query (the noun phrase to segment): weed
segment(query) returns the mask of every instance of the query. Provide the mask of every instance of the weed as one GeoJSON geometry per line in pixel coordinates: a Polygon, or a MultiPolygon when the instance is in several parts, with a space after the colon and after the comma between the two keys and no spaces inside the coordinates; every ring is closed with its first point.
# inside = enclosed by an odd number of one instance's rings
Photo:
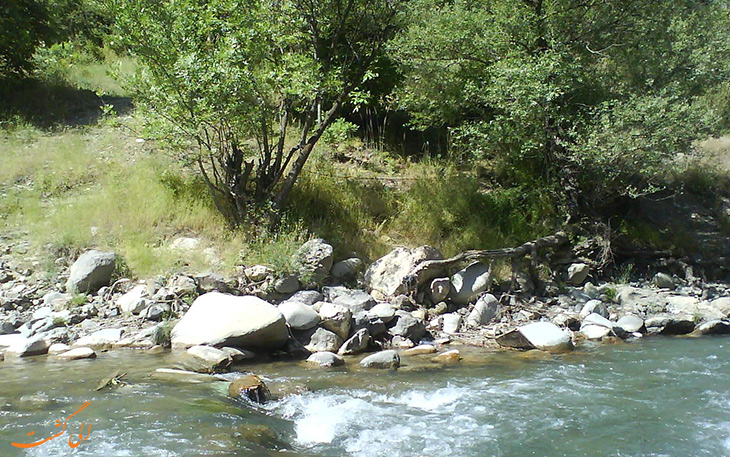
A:
{"type": "Polygon", "coordinates": [[[618,284],[627,284],[631,279],[634,273],[634,269],[635,267],[633,263],[630,263],[622,265],[618,268],[616,280],[618,284]]]}
{"type": "Polygon", "coordinates": [[[75,294],[69,301],[68,303],[69,307],[73,308],[82,306],[86,304],[88,300],[88,298],[86,294],[80,293],[79,294],[75,294]]]}

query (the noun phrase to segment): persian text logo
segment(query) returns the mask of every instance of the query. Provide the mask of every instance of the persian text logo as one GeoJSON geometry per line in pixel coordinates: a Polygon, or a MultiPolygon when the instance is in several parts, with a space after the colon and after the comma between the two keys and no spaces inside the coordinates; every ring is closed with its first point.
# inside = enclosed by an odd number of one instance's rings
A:
{"type": "MultiPolygon", "coordinates": [[[[69,419],[87,407],[91,402],[87,400],[77,411],[72,414],[62,423],[60,419],[56,421],[55,427],[62,426],[62,430],[56,434],[37,442],[29,443],[11,443],[11,445],[20,448],[32,448],[43,444],[62,435],[66,430],[66,425],[69,419]]],[[[72,449],[78,447],[83,441],[87,440],[90,434],[90,425],[89,423],[87,435],[84,438],[83,433],[84,424],[82,421],[81,426],[81,430],[78,435],[79,440],[75,443],[73,439],[75,435],[71,435],[69,438],[69,445],[72,449]]],[[[27,434],[27,436],[31,436],[36,432],[32,431],[27,434]]]]}

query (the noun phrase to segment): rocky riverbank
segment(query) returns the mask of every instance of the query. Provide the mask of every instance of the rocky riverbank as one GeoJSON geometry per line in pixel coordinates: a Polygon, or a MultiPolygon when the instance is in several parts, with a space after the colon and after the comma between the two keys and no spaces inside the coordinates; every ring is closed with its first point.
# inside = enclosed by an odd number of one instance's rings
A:
{"type": "MultiPolygon", "coordinates": [[[[201,379],[193,374],[227,371],[253,360],[301,359],[312,365],[326,367],[359,363],[362,367],[398,369],[402,357],[427,357],[437,364],[459,363],[458,346],[466,344],[505,350],[568,351],[588,340],[614,343],[652,335],[712,335],[730,333],[730,285],[704,282],[694,277],[682,278],[659,272],[649,280],[620,284],[594,280],[589,263],[577,261],[552,269],[552,276],[538,286],[526,275],[514,273],[512,285],[495,284],[492,265],[475,261],[452,271],[440,270],[424,279],[413,274],[423,262],[442,259],[437,249],[426,246],[413,249],[399,248],[365,268],[363,261],[355,257],[334,262],[332,246],[319,239],[305,243],[292,258],[293,271],[284,275],[264,265],[241,266],[236,276],[227,278],[216,274],[187,275],[181,274],[138,281],[118,277],[118,256],[111,252],[86,251],[55,278],[18,265],[24,246],[5,248],[0,265],[0,358],[47,356],[70,360],[95,357],[97,352],[114,348],[132,348],[151,351],[180,351],[180,365],[162,368],[157,375],[201,379]],[[365,358],[351,356],[373,352],[365,358]]],[[[246,385],[235,388],[265,400],[267,391],[252,377],[246,385]]]]}

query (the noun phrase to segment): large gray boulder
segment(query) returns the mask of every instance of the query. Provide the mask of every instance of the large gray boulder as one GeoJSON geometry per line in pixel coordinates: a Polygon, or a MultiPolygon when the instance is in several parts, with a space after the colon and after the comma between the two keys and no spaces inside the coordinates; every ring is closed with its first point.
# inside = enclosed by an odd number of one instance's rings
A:
{"type": "Polygon", "coordinates": [[[283,314],[290,327],[295,330],[307,330],[316,326],[320,321],[320,316],[311,306],[294,301],[287,301],[281,303],[278,307],[279,311],[283,314]]]}
{"type": "Polygon", "coordinates": [[[314,239],[307,242],[298,249],[293,255],[291,260],[301,284],[305,287],[313,288],[322,284],[329,273],[333,263],[333,247],[322,239],[314,239]]]}
{"type": "Polygon", "coordinates": [[[554,324],[547,322],[534,322],[502,335],[496,339],[497,343],[504,347],[509,347],[521,349],[539,349],[551,352],[560,352],[572,350],[573,346],[570,336],[554,324]]]}
{"type": "Polygon", "coordinates": [[[188,347],[197,345],[228,346],[247,348],[275,349],[283,346],[289,338],[285,318],[276,307],[257,297],[251,296],[240,297],[216,292],[212,292],[199,296],[172,331],[172,345],[178,347],[188,347]]]}
{"type": "Polygon", "coordinates": [[[454,303],[458,305],[464,305],[470,302],[489,289],[492,281],[492,273],[490,267],[480,262],[475,262],[464,269],[454,274],[451,278],[451,288],[449,296],[454,303]]]}
{"type": "Polygon", "coordinates": [[[364,274],[364,283],[369,291],[382,297],[390,297],[408,292],[408,277],[415,266],[426,260],[438,260],[443,258],[438,250],[429,246],[423,246],[413,249],[402,247],[397,248],[385,256],[373,262],[364,274]]]}
{"type": "Polygon", "coordinates": [[[90,250],[81,255],[74,263],[71,267],[69,277],[66,283],[66,288],[69,293],[88,293],[95,292],[100,288],[109,284],[115,268],[115,264],[116,254],[112,252],[103,252],[96,250],[90,250]]]}
{"type": "Polygon", "coordinates": [[[490,323],[498,314],[500,307],[499,303],[495,296],[491,294],[486,294],[479,298],[472,311],[467,318],[467,324],[472,327],[476,327],[490,323]]]}
{"type": "Polygon", "coordinates": [[[400,358],[398,354],[395,350],[384,350],[386,351],[381,351],[366,357],[360,361],[360,365],[366,368],[395,369],[400,366],[400,358]]]}

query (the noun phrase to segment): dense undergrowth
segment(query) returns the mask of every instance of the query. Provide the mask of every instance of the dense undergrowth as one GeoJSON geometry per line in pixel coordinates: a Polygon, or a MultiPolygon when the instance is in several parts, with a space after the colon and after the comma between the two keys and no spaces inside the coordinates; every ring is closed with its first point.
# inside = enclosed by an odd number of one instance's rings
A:
{"type": "MultiPolygon", "coordinates": [[[[144,122],[117,81],[134,69],[134,62],[105,51],[94,59],[72,48],[41,51],[37,78],[2,86],[7,102],[3,107],[0,140],[0,220],[9,239],[29,239],[35,249],[47,256],[44,268],[54,271],[56,257],[71,256],[86,248],[112,249],[121,254],[134,275],[145,277],[182,270],[232,272],[237,265],[268,264],[285,271],[291,253],[307,238],[322,237],[335,244],[338,259],[356,255],[371,261],[398,245],[433,245],[449,256],[465,249],[486,249],[514,245],[559,230],[567,217],[561,191],[545,180],[515,178],[519,172],[492,158],[462,161],[449,156],[403,155],[365,147],[351,126],[340,123],[319,143],[297,183],[277,231],[255,221],[232,229],[214,206],[203,179],[181,164],[166,146],[148,135],[144,122]],[[182,236],[201,240],[194,251],[171,249],[171,243],[182,236]]],[[[690,159],[667,172],[661,185],[715,197],[728,192],[727,148],[715,140],[701,160],[690,159]]],[[[648,247],[664,248],[669,237],[643,222],[624,219],[615,231],[648,247]]]]}

